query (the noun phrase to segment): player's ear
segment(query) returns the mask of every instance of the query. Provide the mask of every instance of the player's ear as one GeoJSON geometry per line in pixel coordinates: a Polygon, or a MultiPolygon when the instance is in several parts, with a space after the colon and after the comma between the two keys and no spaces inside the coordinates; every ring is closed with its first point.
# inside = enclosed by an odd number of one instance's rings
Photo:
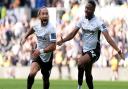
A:
{"type": "Polygon", "coordinates": [[[41,10],[39,9],[38,13],[37,14],[38,18],[40,19],[41,18],[40,15],[41,10]]]}

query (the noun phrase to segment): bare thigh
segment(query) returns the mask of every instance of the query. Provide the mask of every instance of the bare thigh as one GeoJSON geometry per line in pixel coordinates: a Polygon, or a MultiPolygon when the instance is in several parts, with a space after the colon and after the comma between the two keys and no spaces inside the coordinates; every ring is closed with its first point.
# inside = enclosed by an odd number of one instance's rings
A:
{"type": "Polygon", "coordinates": [[[32,62],[30,70],[30,73],[28,74],[33,75],[35,76],[40,69],[40,67],[38,63],[36,62],[32,62]]]}
{"type": "Polygon", "coordinates": [[[83,55],[78,59],[78,65],[83,66],[91,61],[91,57],[87,54],[83,55]]]}

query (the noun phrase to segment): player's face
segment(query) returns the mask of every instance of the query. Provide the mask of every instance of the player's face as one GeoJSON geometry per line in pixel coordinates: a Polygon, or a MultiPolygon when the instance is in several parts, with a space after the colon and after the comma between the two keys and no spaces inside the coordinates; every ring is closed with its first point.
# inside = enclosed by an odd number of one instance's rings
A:
{"type": "Polygon", "coordinates": [[[85,7],[85,15],[86,17],[90,17],[90,16],[94,15],[95,8],[92,4],[88,3],[85,7]]]}
{"type": "Polygon", "coordinates": [[[40,18],[43,25],[47,25],[49,18],[49,16],[47,8],[43,8],[42,10],[41,8],[40,14],[40,18]]]}

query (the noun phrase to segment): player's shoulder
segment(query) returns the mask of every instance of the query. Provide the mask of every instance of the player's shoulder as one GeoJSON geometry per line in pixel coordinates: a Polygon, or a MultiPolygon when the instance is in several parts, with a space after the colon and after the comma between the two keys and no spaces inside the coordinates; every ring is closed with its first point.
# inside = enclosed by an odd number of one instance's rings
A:
{"type": "Polygon", "coordinates": [[[49,22],[47,27],[49,28],[47,29],[51,32],[55,32],[56,30],[54,25],[50,22],[49,22]]]}
{"type": "Polygon", "coordinates": [[[40,20],[36,20],[38,21],[35,21],[33,25],[31,27],[34,29],[36,29],[40,27],[41,25],[41,24],[40,20]]]}
{"type": "Polygon", "coordinates": [[[54,28],[54,25],[50,22],[48,22],[48,27],[53,28],[54,28]]]}
{"type": "Polygon", "coordinates": [[[47,26],[45,27],[50,28],[52,27],[52,26],[51,22],[48,22],[47,26]]]}
{"type": "Polygon", "coordinates": [[[79,21],[84,21],[85,20],[85,16],[81,15],[83,16],[79,17],[79,21]]]}
{"type": "Polygon", "coordinates": [[[101,18],[97,17],[95,17],[95,22],[99,25],[105,24],[104,23],[104,22],[101,18]]]}

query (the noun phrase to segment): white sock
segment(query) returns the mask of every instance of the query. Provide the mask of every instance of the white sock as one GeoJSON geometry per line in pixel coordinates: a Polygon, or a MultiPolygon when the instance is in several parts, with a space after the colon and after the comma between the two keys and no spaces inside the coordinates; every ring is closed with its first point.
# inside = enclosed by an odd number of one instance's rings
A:
{"type": "Polygon", "coordinates": [[[80,85],[79,84],[77,89],[82,89],[82,86],[80,85]]]}

